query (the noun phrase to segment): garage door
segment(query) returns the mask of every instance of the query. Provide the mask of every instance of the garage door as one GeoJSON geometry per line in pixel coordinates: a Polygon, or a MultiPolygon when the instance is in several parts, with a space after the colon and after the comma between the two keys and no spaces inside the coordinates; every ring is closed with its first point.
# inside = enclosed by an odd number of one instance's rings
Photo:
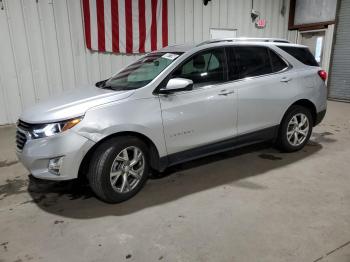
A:
{"type": "Polygon", "coordinates": [[[335,42],[332,60],[332,66],[330,72],[330,84],[329,82],[330,91],[329,96],[332,98],[346,100],[350,100],[350,38],[350,0],[341,0],[340,7],[336,32],[335,42]]]}

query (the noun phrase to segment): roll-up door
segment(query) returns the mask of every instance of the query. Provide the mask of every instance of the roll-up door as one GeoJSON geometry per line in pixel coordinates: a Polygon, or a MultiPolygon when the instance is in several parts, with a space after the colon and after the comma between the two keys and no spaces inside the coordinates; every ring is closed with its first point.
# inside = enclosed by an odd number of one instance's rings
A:
{"type": "Polygon", "coordinates": [[[336,31],[335,41],[331,66],[330,73],[330,79],[329,86],[330,90],[329,95],[332,98],[344,100],[350,100],[350,0],[342,0],[340,3],[340,7],[338,17],[338,22],[337,26],[336,31]]]}

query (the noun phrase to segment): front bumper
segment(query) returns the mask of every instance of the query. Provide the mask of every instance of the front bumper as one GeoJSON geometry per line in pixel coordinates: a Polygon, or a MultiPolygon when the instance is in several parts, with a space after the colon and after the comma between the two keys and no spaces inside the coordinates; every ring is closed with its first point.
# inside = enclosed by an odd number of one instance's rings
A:
{"type": "Polygon", "coordinates": [[[60,134],[45,138],[32,140],[28,140],[21,151],[17,151],[17,156],[20,161],[29,171],[34,177],[42,179],[53,180],[70,180],[78,177],[79,168],[84,156],[95,143],[92,141],[76,133],[72,130],[68,130],[60,134]],[[48,167],[50,158],[64,157],[59,171],[59,176],[49,171],[48,167]]]}

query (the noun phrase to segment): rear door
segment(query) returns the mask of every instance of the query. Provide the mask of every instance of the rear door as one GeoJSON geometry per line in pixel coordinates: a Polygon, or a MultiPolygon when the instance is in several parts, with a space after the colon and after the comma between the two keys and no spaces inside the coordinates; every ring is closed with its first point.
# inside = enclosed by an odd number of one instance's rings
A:
{"type": "Polygon", "coordinates": [[[237,131],[239,135],[249,133],[276,126],[279,124],[281,114],[285,107],[289,102],[292,91],[288,88],[293,80],[288,72],[288,65],[279,55],[269,48],[262,46],[252,46],[237,46],[230,48],[230,52],[235,58],[236,64],[230,66],[230,75],[237,79],[236,83],[236,87],[238,98],[238,116],[237,123],[238,127],[237,131]]]}

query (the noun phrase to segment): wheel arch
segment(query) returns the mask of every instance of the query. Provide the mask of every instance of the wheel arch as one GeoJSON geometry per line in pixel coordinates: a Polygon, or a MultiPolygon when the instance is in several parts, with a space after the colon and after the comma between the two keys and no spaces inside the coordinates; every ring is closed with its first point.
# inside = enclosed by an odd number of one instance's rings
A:
{"type": "Polygon", "coordinates": [[[114,133],[105,137],[99,141],[91,148],[89,150],[85,155],[82,160],[79,167],[78,178],[84,178],[88,172],[90,160],[99,145],[109,139],[124,136],[131,136],[136,137],[145,142],[149,149],[150,157],[150,165],[152,169],[159,170],[164,170],[167,163],[163,163],[163,162],[160,157],[159,152],[155,144],[150,138],[143,134],[137,132],[131,131],[122,131],[124,132],[120,132],[114,133]]]}
{"type": "Polygon", "coordinates": [[[288,111],[292,106],[297,105],[302,106],[308,109],[310,112],[312,116],[313,126],[315,126],[317,117],[317,110],[315,105],[311,100],[307,99],[299,99],[289,106],[286,111],[285,111],[281,120],[280,122],[281,124],[285,116],[288,111]]]}

